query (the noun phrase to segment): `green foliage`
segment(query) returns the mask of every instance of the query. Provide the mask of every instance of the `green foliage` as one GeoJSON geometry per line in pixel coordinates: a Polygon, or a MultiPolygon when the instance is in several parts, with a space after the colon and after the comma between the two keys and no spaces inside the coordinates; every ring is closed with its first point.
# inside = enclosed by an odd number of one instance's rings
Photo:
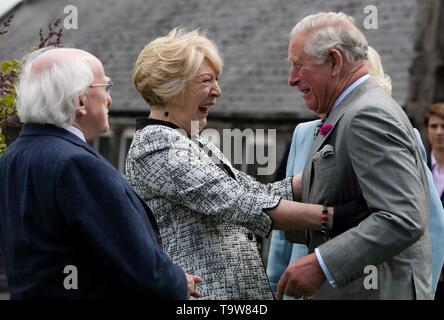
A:
{"type": "Polygon", "coordinates": [[[7,146],[5,142],[5,137],[2,133],[2,128],[0,128],[0,155],[2,155],[6,150],[7,146]]]}
{"type": "MultiPolygon", "coordinates": [[[[12,60],[4,60],[0,62],[0,146],[0,156],[6,151],[7,145],[7,140],[4,134],[8,126],[17,126],[17,111],[15,106],[16,94],[16,85],[20,71],[21,60],[14,59],[12,60]],[[10,121],[15,119],[15,121],[10,121]]],[[[61,17],[54,22],[54,24],[48,24],[48,30],[45,34],[41,28],[39,34],[39,41],[37,46],[32,46],[30,52],[47,46],[62,47],[61,42],[61,38],[63,34],[63,29],[61,26],[61,17]]],[[[13,15],[12,15],[4,21],[3,25],[0,25],[0,38],[6,34],[13,18],[13,15]]]]}
{"type": "Polygon", "coordinates": [[[0,84],[0,156],[6,149],[6,139],[3,133],[12,116],[16,115],[15,98],[16,100],[16,91],[15,87],[20,67],[20,61],[15,59],[13,60],[5,60],[1,61],[0,84]]]}

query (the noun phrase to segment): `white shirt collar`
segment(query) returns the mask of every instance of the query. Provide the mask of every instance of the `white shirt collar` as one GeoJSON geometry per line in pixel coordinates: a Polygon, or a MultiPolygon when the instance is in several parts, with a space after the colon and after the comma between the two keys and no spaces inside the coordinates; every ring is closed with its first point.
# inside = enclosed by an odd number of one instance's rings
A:
{"type": "Polygon", "coordinates": [[[66,123],[64,123],[61,127],[68,131],[80,138],[82,141],[86,142],[85,136],[84,135],[82,131],[70,124],[66,123]]]}
{"type": "Polygon", "coordinates": [[[363,82],[369,78],[370,76],[371,75],[367,74],[358,79],[345,89],[341,94],[336,100],[334,104],[330,113],[338,106],[340,102],[344,100],[353,90],[363,82]]]}

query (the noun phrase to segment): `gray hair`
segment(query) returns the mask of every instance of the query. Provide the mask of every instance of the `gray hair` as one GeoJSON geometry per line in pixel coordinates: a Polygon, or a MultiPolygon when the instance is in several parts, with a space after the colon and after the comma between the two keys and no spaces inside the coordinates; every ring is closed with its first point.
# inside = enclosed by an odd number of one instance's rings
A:
{"type": "Polygon", "coordinates": [[[309,15],[299,22],[292,30],[290,34],[290,38],[296,34],[307,34],[307,39],[305,43],[305,52],[316,59],[320,63],[324,63],[331,49],[336,49],[342,53],[348,62],[353,63],[359,60],[366,60],[367,56],[368,44],[367,40],[363,34],[356,26],[353,18],[341,12],[323,12],[315,14],[309,15]]]}
{"type": "Polygon", "coordinates": [[[93,81],[94,77],[90,64],[84,59],[78,59],[66,60],[54,63],[50,68],[37,73],[32,71],[32,65],[36,58],[52,48],[44,48],[33,52],[25,56],[17,88],[17,112],[22,122],[50,123],[60,127],[65,123],[73,124],[75,120],[76,112],[75,100],[85,92],[93,81]]]}

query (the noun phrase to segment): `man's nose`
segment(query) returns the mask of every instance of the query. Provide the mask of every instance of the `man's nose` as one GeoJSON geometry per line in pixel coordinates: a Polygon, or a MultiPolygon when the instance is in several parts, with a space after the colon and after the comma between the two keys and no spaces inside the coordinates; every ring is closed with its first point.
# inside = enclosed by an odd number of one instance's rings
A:
{"type": "Polygon", "coordinates": [[[111,95],[108,94],[107,97],[107,104],[108,102],[107,106],[109,109],[112,104],[112,99],[111,95]]]}
{"type": "Polygon", "coordinates": [[[288,81],[289,86],[296,86],[300,80],[299,75],[299,74],[296,69],[292,67],[289,74],[288,81]]]}

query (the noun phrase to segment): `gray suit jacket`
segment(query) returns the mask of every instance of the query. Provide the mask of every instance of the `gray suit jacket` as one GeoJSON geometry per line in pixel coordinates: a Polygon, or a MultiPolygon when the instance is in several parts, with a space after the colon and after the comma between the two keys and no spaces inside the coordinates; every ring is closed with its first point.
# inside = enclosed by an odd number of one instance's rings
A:
{"type": "Polygon", "coordinates": [[[320,134],[316,137],[311,154],[307,161],[303,174],[302,201],[310,203],[336,205],[347,201],[362,194],[372,212],[370,216],[354,228],[324,243],[320,232],[311,232],[310,249],[319,248],[322,257],[338,286],[334,290],[326,280],[314,296],[319,299],[431,299],[431,247],[428,225],[428,200],[426,178],[410,121],[399,105],[377,85],[376,81],[369,78],[353,90],[331,113],[326,122],[332,124],[333,128],[325,135],[320,134]],[[369,265],[377,266],[377,273],[364,273],[364,268],[369,265]],[[374,283],[377,279],[377,289],[366,289],[364,285],[367,277],[367,282],[374,283]]]}

